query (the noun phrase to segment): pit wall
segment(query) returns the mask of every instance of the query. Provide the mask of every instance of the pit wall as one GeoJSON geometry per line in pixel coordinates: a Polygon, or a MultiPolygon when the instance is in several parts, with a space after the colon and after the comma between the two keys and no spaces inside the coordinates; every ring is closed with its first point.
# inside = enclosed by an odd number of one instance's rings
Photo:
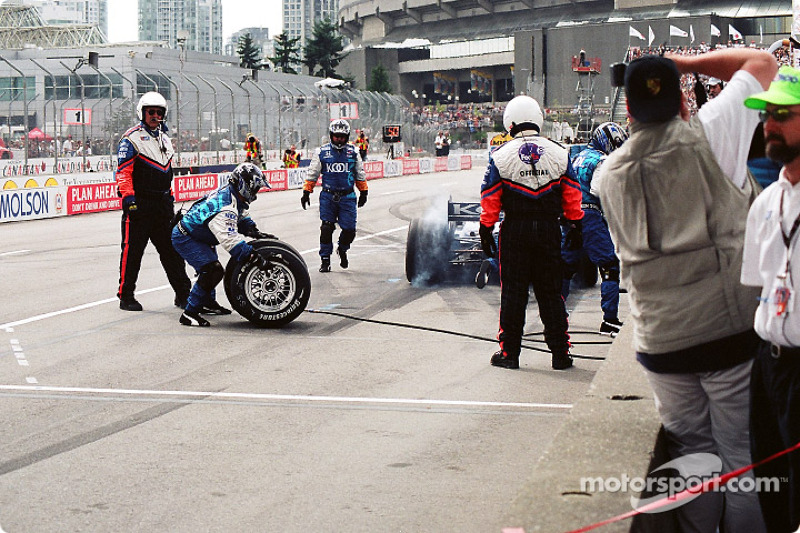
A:
{"type": "MultiPolygon", "coordinates": [[[[85,173],[82,158],[60,161],[58,167],[52,168],[53,160],[29,160],[26,173],[24,164],[14,160],[0,162],[0,223],[48,218],[121,209],[121,200],[118,196],[111,162],[108,156],[88,156],[86,167],[93,169],[85,173]]],[[[405,175],[448,171],[471,170],[473,162],[471,155],[456,154],[446,157],[364,161],[364,169],[368,180],[405,175]]],[[[195,200],[215,190],[225,183],[231,170],[236,167],[233,163],[226,165],[213,166],[215,172],[199,172],[175,176],[173,180],[173,193],[177,203],[195,200]]],[[[302,188],[309,167],[290,169],[275,168],[271,169],[263,171],[272,188],[261,191],[278,191],[302,188]]]]}

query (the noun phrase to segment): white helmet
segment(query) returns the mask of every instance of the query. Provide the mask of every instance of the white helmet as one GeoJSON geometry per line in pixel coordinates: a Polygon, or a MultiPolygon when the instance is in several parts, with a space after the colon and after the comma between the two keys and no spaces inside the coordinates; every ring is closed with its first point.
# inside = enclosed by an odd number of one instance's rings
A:
{"type": "Polygon", "coordinates": [[[543,123],[543,114],[537,100],[523,94],[512,99],[507,105],[504,112],[503,121],[504,128],[513,136],[520,131],[534,129],[540,133],[543,123]]]}
{"type": "Polygon", "coordinates": [[[137,108],[137,115],[140,120],[144,120],[143,115],[143,109],[146,107],[159,107],[164,109],[164,115],[166,116],[168,109],[167,103],[164,97],[160,93],[151,91],[143,94],[138,103],[137,108]]]}
{"type": "Polygon", "coordinates": [[[333,139],[332,137],[334,134],[346,136],[348,141],[350,134],[350,125],[346,120],[342,119],[336,119],[331,122],[329,126],[329,135],[331,139],[333,146],[338,149],[342,149],[345,145],[347,141],[343,144],[333,143],[333,139]]]}

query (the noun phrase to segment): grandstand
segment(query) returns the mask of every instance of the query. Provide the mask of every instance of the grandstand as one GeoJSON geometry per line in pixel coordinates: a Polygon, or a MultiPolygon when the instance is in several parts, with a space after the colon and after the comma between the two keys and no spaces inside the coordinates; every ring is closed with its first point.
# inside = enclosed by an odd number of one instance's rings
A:
{"type": "Polygon", "coordinates": [[[493,0],[340,0],[339,27],[351,40],[351,52],[338,70],[353,75],[359,88],[367,87],[372,69],[381,64],[388,72],[395,91],[417,106],[435,103],[503,102],[520,93],[531,94],[547,107],[561,108],[578,105],[578,77],[572,68],[574,59],[583,49],[599,70],[594,82],[595,108],[611,107],[615,94],[610,84],[608,65],[625,59],[628,48],[713,46],[731,43],[768,47],[773,41],[790,36],[792,21],[792,6],[789,0],[493,0]]]}

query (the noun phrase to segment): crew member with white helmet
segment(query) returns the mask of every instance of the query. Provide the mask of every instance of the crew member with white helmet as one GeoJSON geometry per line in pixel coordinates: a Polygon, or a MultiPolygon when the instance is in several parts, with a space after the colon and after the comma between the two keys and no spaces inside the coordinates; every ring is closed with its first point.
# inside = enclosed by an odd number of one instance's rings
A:
{"type": "Polygon", "coordinates": [[[560,371],[572,366],[566,308],[560,293],[562,274],[559,216],[563,215],[570,229],[565,239],[570,247],[581,247],[581,191],[571,167],[568,149],[540,135],[544,117],[539,104],[532,97],[521,95],[511,100],[504,111],[504,126],[512,138],[491,154],[481,189],[480,235],[483,251],[491,258],[499,253],[492,233],[502,210],[505,218],[500,226],[499,251],[501,281],[500,328],[499,333],[500,349],[491,358],[491,365],[514,369],[519,368],[519,358],[528,300],[528,291],[531,283],[538,303],[546,342],[552,354],[551,367],[560,371]]]}
{"type": "Polygon", "coordinates": [[[331,272],[330,257],[333,251],[333,235],[335,224],[339,224],[341,230],[337,248],[341,268],[346,269],[350,265],[347,253],[356,234],[357,207],[362,207],[367,201],[368,187],[360,156],[355,146],[348,143],[350,132],[350,125],[346,120],[337,119],[330,122],[329,133],[331,141],[315,151],[310,163],[300,204],[305,210],[310,203],[310,196],[320,175],[322,180],[322,190],[320,194],[319,209],[321,222],[320,233],[320,253],[321,261],[320,272],[331,272]],[[354,188],[360,191],[357,200],[354,188]]]}
{"type": "Polygon", "coordinates": [[[185,307],[191,284],[185,270],[185,262],[171,245],[171,221],[174,215],[174,199],[171,192],[173,174],[172,161],[174,150],[167,132],[165,117],[168,109],[166,100],[158,92],[148,92],[141,97],[137,106],[137,113],[140,123],[126,131],[119,142],[116,178],[118,194],[122,199],[122,237],[120,267],[120,279],[117,295],[120,300],[120,308],[129,311],[142,311],[142,306],[135,298],[135,290],[143,254],[149,240],[155,246],[169,281],[175,293],[175,306],[185,307]]]}

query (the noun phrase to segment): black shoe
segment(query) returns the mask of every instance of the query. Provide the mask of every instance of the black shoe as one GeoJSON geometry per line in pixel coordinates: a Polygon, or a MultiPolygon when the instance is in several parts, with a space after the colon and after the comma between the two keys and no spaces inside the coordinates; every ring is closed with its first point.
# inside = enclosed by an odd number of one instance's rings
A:
{"type": "Polygon", "coordinates": [[[174,306],[183,309],[187,308],[186,307],[188,298],[184,297],[176,296],[174,300],[174,306]]]}
{"type": "Polygon", "coordinates": [[[573,366],[573,358],[569,354],[555,355],[555,353],[552,357],[552,368],[555,370],[564,370],[569,368],[573,366]]]}
{"type": "Polygon", "coordinates": [[[491,365],[511,369],[519,369],[519,357],[503,356],[502,350],[495,352],[492,356],[491,361],[491,365]]]}
{"type": "Polygon", "coordinates": [[[323,272],[323,273],[332,271],[331,270],[331,266],[330,259],[329,257],[323,257],[321,261],[321,265],[319,269],[319,272],[323,272]]]}
{"type": "Polygon", "coordinates": [[[475,283],[478,289],[483,289],[488,283],[490,274],[491,264],[490,260],[483,260],[481,264],[478,272],[475,278],[475,283]]]}
{"type": "Polygon", "coordinates": [[[232,311],[222,306],[216,301],[212,301],[211,303],[204,304],[200,306],[199,313],[203,314],[220,315],[228,315],[232,314],[232,311]]]}
{"type": "Polygon", "coordinates": [[[346,269],[348,268],[349,264],[348,258],[347,255],[347,251],[340,249],[342,248],[337,248],[337,255],[339,256],[340,260],[340,264],[341,268],[346,269]]]}
{"type": "Polygon", "coordinates": [[[120,303],[119,305],[120,309],[128,311],[142,311],[143,309],[142,305],[133,297],[129,297],[120,299],[120,303]]]}
{"type": "Polygon", "coordinates": [[[603,320],[600,327],[600,334],[604,335],[608,335],[612,337],[616,337],[620,330],[623,325],[623,323],[617,319],[611,319],[607,320],[603,320]]]}
{"type": "Polygon", "coordinates": [[[184,311],[180,317],[179,322],[183,325],[190,326],[209,327],[211,323],[204,318],[200,316],[199,312],[189,311],[184,311]]]}

